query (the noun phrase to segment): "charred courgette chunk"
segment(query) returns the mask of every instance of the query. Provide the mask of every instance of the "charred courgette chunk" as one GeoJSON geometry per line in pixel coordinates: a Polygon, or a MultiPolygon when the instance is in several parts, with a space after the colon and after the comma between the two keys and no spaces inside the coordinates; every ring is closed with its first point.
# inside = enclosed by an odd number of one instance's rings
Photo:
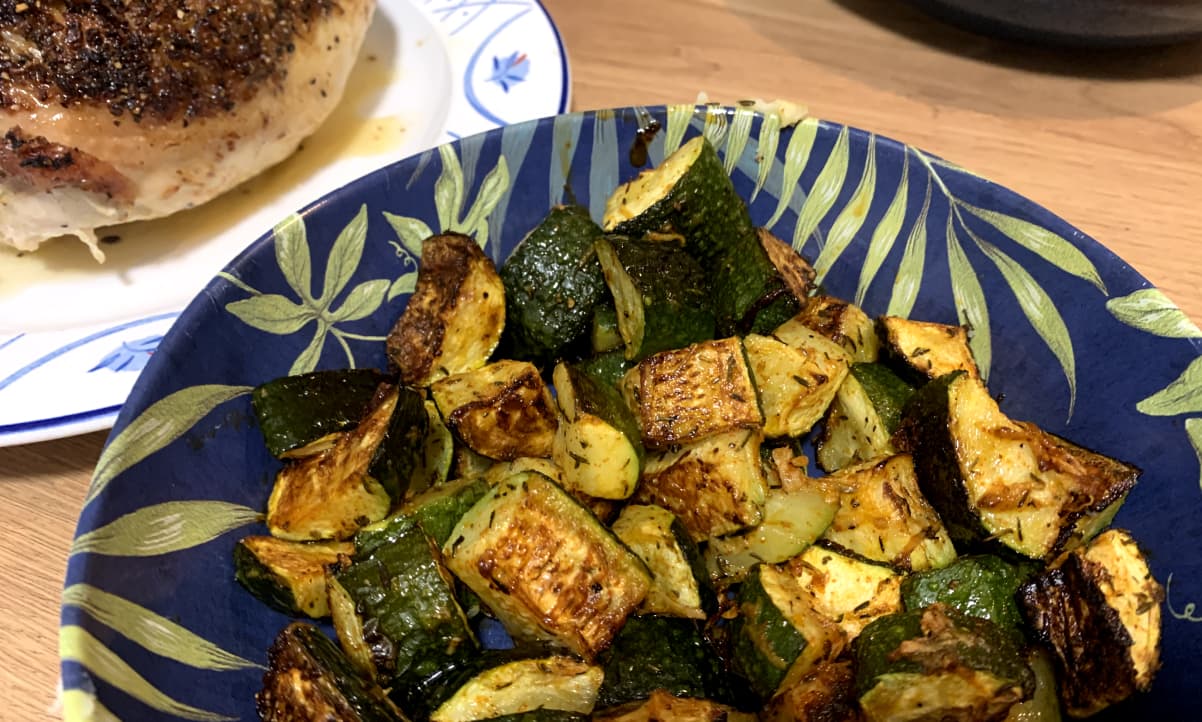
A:
{"type": "Polygon", "coordinates": [[[510,460],[520,457],[550,457],[557,424],[555,403],[537,368],[529,362],[500,360],[474,370],[439,380],[431,388],[433,398],[447,424],[467,446],[478,453],[495,460],[510,460]]]}
{"type": "Polygon", "coordinates": [[[597,697],[597,706],[603,709],[650,697],[655,690],[662,690],[678,697],[700,698],[733,704],[737,696],[718,656],[705,639],[697,622],[677,617],[651,615],[630,617],[600,661],[604,670],[604,679],[597,697]]]}
{"type": "Polygon", "coordinates": [[[786,561],[801,553],[823,534],[834,520],[839,504],[837,499],[817,487],[798,489],[772,488],[767,492],[762,519],[756,526],[739,534],[710,539],[706,546],[705,557],[711,580],[719,587],[724,587],[742,580],[750,569],[758,563],[774,564],[786,561]]]}
{"type": "Polygon", "coordinates": [[[309,624],[296,621],[280,632],[268,652],[268,670],[264,673],[263,689],[256,694],[256,705],[260,718],[266,722],[293,722],[297,720],[344,720],[348,722],[399,722],[403,718],[378,686],[360,677],[336,645],[317,628],[309,624]]]}
{"type": "Polygon", "coordinates": [[[941,720],[971,722],[1001,722],[1015,704],[1032,696],[1035,680],[1013,635],[987,620],[965,615],[939,603],[927,608],[885,616],[868,625],[854,643],[857,685],[861,709],[867,722],[901,722],[913,720],[941,720]]]}
{"type": "Polygon", "coordinates": [[[462,518],[443,548],[450,569],[481,598],[516,640],[552,642],[590,660],[603,650],[621,627],[627,616],[639,606],[651,586],[650,575],[642,561],[625,547],[596,517],[556,484],[542,475],[527,471],[498,484],[462,518]]]}
{"type": "Polygon", "coordinates": [[[821,662],[837,657],[844,647],[845,638],[841,629],[812,606],[808,593],[793,576],[773,566],[762,564],[752,568],[746,581],[739,587],[735,600],[738,615],[730,620],[731,655],[734,670],[745,679],[754,693],[764,701],[775,695],[787,676],[791,679],[801,678],[821,662]]]}
{"type": "Polygon", "coordinates": [[[601,229],[590,219],[587,209],[577,206],[557,206],[517,245],[499,272],[505,291],[505,328],[502,341],[504,357],[530,360],[542,365],[555,362],[586,339],[591,327],[595,307],[607,294],[605,280],[593,249],[593,242],[602,235],[601,229]]]}
{"type": "Polygon", "coordinates": [[[937,602],[943,603],[967,615],[989,619],[1004,628],[1017,630],[1022,623],[1015,596],[1024,579],[1024,574],[1020,569],[997,556],[989,555],[972,555],[960,557],[944,568],[912,573],[901,584],[902,599],[907,609],[921,609],[937,602]]]}
{"type": "Polygon", "coordinates": [[[1164,598],[1164,588],[1152,577],[1146,559],[1133,538],[1124,530],[1112,529],[1101,534],[1085,546],[1072,551],[1020,589],[1019,600],[1024,614],[1035,635],[1051,649],[1061,684],[1061,698],[1069,715],[1085,717],[1123,700],[1138,691],[1148,691],[1160,664],[1161,604],[1164,598]]]}
{"type": "Polygon", "coordinates": [[[655,169],[646,171],[630,182],[620,186],[608,197],[602,225],[606,230],[636,238],[649,234],[685,238],[685,248],[701,262],[711,279],[719,332],[724,335],[750,331],[763,332],[796,312],[798,303],[760,242],[746,205],[734,188],[713,146],[701,136],[686,142],[655,169]],[[770,320],[757,327],[760,315],[770,320]]]}
{"type": "Polygon", "coordinates": [[[685,528],[672,512],[655,505],[629,504],[623,508],[611,527],[616,536],[646,564],[652,575],[652,584],[640,608],[643,613],[670,615],[703,620],[715,607],[714,593],[708,582],[700,552],[685,528]]]}
{"type": "Polygon", "coordinates": [[[900,591],[904,577],[886,566],[872,563],[817,546],[811,546],[781,567],[796,578],[801,587],[810,594],[812,607],[839,625],[849,640],[855,639],[866,625],[880,617],[900,611],[903,607],[900,591]]]}
{"type": "Polygon", "coordinates": [[[959,370],[975,378],[979,378],[979,373],[969,345],[968,331],[967,327],[913,320],[895,316],[883,316],[878,321],[878,334],[882,341],[884,358],[916,382],[937,378],[946,374],[959,370]]]}
{"type": "Polygon", "coordinates": [[[344,370],[325,370],[278,378],[260,385],[252,392],[252,405],[267,448],[277,458],[303,457],[322,450],[332,445],[338,433],[353,428],[367,415],[378,388],[387,378],[374,369],[348,369],[344,370]]]}
{"type": "Polygon", "coordinates": [[[493,263],[471,237],[457,233],[445,233],[428,238],[423,242],[417,284],[405,310],[388,335],[386,346],[390,362],[399,370],[402,381],[407,385],[423,388],[443,377],[476,369],[483,365],[499,343],[505,323],[505,292],[503,283],[493,263]]]}
{"type": "Polygon", "coordinates": [[[552,655],[506,662],[483,670],[455,685],[447,684],[452,693],[430,713],[429,722],[466,722],[513,715],[530,714],[540,710],[554,710],[585,715],[592,710],[603,678],[602,668],[569,656],[552,655]]]}
{"type": "Polygon", "coordinates": [[[330,615],[325,569],[339,560],[340,555],[348,557],[354,553],[354,545],[349,542],[292,542],[269,536],[249,536],[239,541],[233,552],[235,579],[256,597],[277,610],[288,614],[322,618],[330,615]]]}
{"type": "Polygon", "coordinates": [[[638,361],[656,352],[684,347],[693,343],[715,338],[715,317],[710,305],[711,296],[707,276],[696,260],[682,249],[681,244],[668,241],[639,241],[613,236],[599,239],[594,246],[615,305],[617,326],[628,361],[638,361]]]}
{"type": "Polygon", "coordinates": [[[644,467],[642,479],[632,499],[638,503],[659,505],[675,513],[695,541],[732,534],[761,523],[767,490],[767,483],[760,458],[762,431],[754,429],[731,431],[680,446],[676,449],[650,454],[644,467]]]}
{"type": "Polygon", "coordinates": [[[839,510],[822,538],[825,545],[871,561],[887,564],[902,572],[943,567],[956,558],[956,552],[940,517],[922,495],[911,456],[904,454],[897,455],[844,468],[824,478],[824,483],[842,488],[839,510]]]}
{"type": "Polygon", "coordinates": [[[858,305],[824,294],[817,294],[805,298],[801,310],[793,320],[810,328],[843,347],[855,363],[878,361],[880,344],[874,322],[858,305]]]}
{"type": "Polygon", "coordinates": [[[912,452],[924,495],[938,511],[954,541],[967,543],[989,538],[1029,558],[1049,560],[1089,539],[1108,523],[1140,475],[1135,467],[1086,449],[1044,431],[1033,424],[1014,420],[1005,415],[979,379],[957,370],[923,386],[907,406],[894,441],[912,452]]]}
{"type": "Polygon", "coordinates": [[[634,410],[640,426],[643,443],[648,449],[660,449],[739,429],[760,428],[763,418],[741,341],[736,337],[693,344],[685,348],[660,352],[644,359],[626,374],[621,388],[630,407],[634,410]]]}
{"type": "Polygon", "coordinates": [[[638,483],[644,453],[637,421],[616,387],[592,376],[584,369],[560,362],[554,369],[553,378],[558,404],[563,414],[553,442],[552,458],[562,471],[564,483],[569,489],[577,490],[594,497],[609,499],[625,499],[633,493],[638,483]]]}
{"type": "Polygon", "coordinates": [[[845,660],[819,662],[811,671],[793,680],[785,680],[779,693],[765,705],[759,716],[760,722],[859,722],[860,716],[855,691],[855,675],[853,665],[845,660]]]}
{"type": "Polygon", "coordinates": [[[383,528],[368,530],[356,538],[356,552],[353,562],[334,571],[331,580],[331,602],[335,627],[344,648],[357,664],[365,662],[359,656],[365,647],[370,655],[368,672],[383,685],[390,686],[436,674],[442,666],[454,663],[458,659],[476,654],[478,646],[456,597],[453,578],[445,567],[439,550],[418,524],[410,517],[396,516],[383,528]],[[349,607],[335,602],[335,596],[344,596],[350,603],[349,607]]]}
{"type": "Polygon", "coordinates": [[[915,390],[882,363],[855,363],[839,387],[826,415],[822,433],[816,444],[818,464],[825,470],[831,472],[850,465],[897,453],[891,437],[900,423],[902,410],[915,390]]]}
{"type": "Polygon", "coordinates": [[[766,438],[801,436],[808,432],[826,411],[849,370],[848,359],[839,347],[820,339],[803,346],[792,346],[772,337],[751,334],[742,339],[764,419],[763,427],[766,438]]]}
{"type": "Polygon", "coordinates": [[[454,527],[466,512],[487,493],[490,485],[483,477],[459,479],[434,487],[405,503],[398,512],[414,519],[434,542],[440,547],[449,537],[454,527]]]}
{"type": "Polygon", "coordinates": [[[599,710],[592,715],[591,719],[595,722],[755,722],[756,714],[740,711],[727,705],[710,700],[675,696],[663,690],[656,690],[646,699],[599,710]]]}
{"type": "Polygon", "coordinates": [[[287,463],[278,473],[268,502],[266,522],[272,535],[284,539],[299,541],[349,538],[358,528],[386,517],[392,503],[392,496],[386,486],[372,474],[380,448],[387,438],[402,392],[395,387],[379,396],[376,407],[353,430],[342,433],[331,447],[319,453],[287,463]]]}

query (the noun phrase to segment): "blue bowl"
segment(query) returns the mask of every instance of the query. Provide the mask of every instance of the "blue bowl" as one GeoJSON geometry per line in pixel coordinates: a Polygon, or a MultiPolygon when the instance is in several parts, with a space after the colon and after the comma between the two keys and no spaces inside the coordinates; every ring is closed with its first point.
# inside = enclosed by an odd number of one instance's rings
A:
{"type": "Polygon", "coordinates": [[[1054,45],[1105,47],[1171,44],[1202,37],[1202,0],[912,0],[915,4],[948,21],[981,33],[1054,45]]]}
{"type": "Polygon", "coordinates": [[[1202,642],[1202,552],[1202,509],[1197,448],[1202,448],[1202,369],[1198,328],[1125,262],[1047,210],[950,162],[873,133],[810,119],[793,128],[746,108],[675,106],[576,113],[505,127],[408,158],[348,185],[285,220],[243,252],[188,306],[151,360],[116,423],[89,490],[68,564],[60,644],[68,720],[100,706],[122,719],[252,719],[267,648],[288,619],[249,596],[234,580],[230,554],[240,536],[265,532],[261,519],[277,465],[254,426],[248,391],[263,381],[312,368],[383,365],[383,338],[403,308],[416,273],[419,241],[430,231],[457,229],[471,234],[500,262],[552,205],[574,199],[598,217],[609,191],[639,170],[631,160],[656,163],[688,137],[704,133],[714,142],[754,218],[817,262],[830,293],[861,302],[867,311],[973,326],[976,357],[1008,414],[1141,466],[1145,474],[1116,520],[1146,545],[1156,577],[1165,583],[1163,669],[1152,690],[1110,711],[1100,719],[1188,719],[1197,707],[1192,665],[1202,642]],[[649,143],[635,138],[654,119],[663,127],[649,143]]]}

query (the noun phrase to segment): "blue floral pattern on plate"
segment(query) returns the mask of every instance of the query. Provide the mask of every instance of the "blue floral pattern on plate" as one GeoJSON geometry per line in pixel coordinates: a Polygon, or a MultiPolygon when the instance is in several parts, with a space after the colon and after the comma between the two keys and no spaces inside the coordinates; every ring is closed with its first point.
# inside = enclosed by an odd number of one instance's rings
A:
{"type": "Polygon", "coordinates": [[[1006,413],[1142,467],[1144,476],[1115,520],[1147,546],[1154,574],[1167,583],[1162,669],[1153,690],[1101,715],[1099,719],[1188,718],[1194,707],[1191,662],[1202,641],[1202,577],[1199,453],[1202,448],[1202,365],[1198,330],[1169,300],[1116,256],[1048,211],[947,161],[876,134],[808,118],[792,126],[748,108],[674,106],[576,113],[509,126],[431,150],[356,181],[281,223],[232,262],[185,311],[155,352],[118,420],[89,489],[68,567],[60,644],[67,718],[78,719],[81,708],[101,709],[119,718],[212,720],[252,718],[266,649],[288,619],[259,603],[233,581],[231,551],[240,535],[262,532],[262,513],[277,466],[253,425],[248,395],[255,385],[297,369],[384,365],[383,338],[412,292],[421,243],[432,231],[457,230],[471,235],[499,262],[552,205],[570,198],[598,214],[610,189],[637,173],[628,149],[652,119],[663,128],[647,145],[649,161],[656,164],[688,137],[703,133],[715,144],[755,220],[809,256],[830,293],[859,301],[870,314],[899,313],[926,320],[972,324],[974,351],[1006,413]]]}

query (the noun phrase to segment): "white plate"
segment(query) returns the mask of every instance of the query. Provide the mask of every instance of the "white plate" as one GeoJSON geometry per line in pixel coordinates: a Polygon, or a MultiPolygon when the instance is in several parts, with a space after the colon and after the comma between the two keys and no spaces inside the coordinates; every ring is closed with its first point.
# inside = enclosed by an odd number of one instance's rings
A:
{"type": "Polygon", "coordinates": [[[164,219],[115,227],[102,234],[118,240],[104,245],[109,261],[98,267],[80,242],[61,239],[27,255],[0,248],[0,446],[52,439],[108,428],[149,356],[180,310],[218,270],[280,217],[335,188],[378,167],[449,140],[508,123],[565,112],[569,85],[566,55],[554,25],[537,0],[382,0],[343,100],[333,117],[291,159],[207,205],[164,219]]]}

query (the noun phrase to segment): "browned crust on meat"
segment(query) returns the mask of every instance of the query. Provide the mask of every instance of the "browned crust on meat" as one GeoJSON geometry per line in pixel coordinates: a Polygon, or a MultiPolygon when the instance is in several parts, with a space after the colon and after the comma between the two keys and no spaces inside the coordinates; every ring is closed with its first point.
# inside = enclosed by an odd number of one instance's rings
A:
{"type": "Polygon", "coordinates": [[[309,36],[314,25],[331,12],[342,12],[336,0],[187,0],[169,3],[161,0],[96,0],[70,3],[59,0],[0,0],[0,107],[11,110],[32,110],[38,105],[59,104],[66,107],[94,102],[106,106],[113,115],[165,122],[181,122],[227,112],[264,89],[281,85],[297,42],[309,36]]]}
{"type": "Polygon", "coordinates": [[[133,203],[134,191],[131,181],[111,164],[81,150],[52,142],[42,136],[28,136],[17,126],[7,131],[0,142],[0,180],[12,179],[36,191],[49,191],[60,188],[71,187],[102,195],[122,204],[133,203]]]}

